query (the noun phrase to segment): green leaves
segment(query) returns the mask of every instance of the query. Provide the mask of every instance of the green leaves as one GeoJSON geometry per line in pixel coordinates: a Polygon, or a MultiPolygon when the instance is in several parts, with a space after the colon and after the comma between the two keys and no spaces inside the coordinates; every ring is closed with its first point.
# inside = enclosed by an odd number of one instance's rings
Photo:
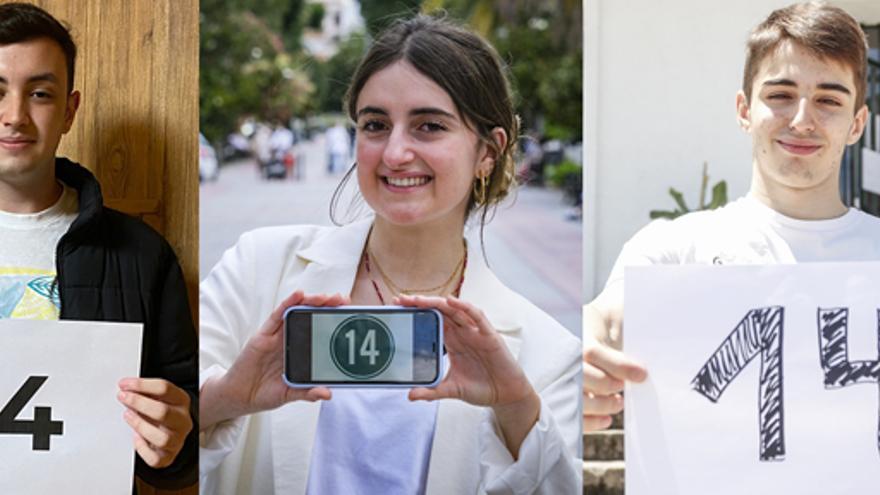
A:
{"type": "MultiPolygon", "coordinates": [[[[695,211],[706,210],[712,210],[725,205],[728,201],[727,194],[727,186],[725,181],[720,181],[713,186],[712,191],[712,198],[707,206],[704,201],[705,194],[709,179],[707,172],[707,163],[704,162],[703,166],[702,183],[702,187],[700,193],[700,201],[699,205],[695,211]]],[[[662,218],[673,219],[692,211],[686,204],[683,193],[675,189],[670,187],[669,194],[673,199],[677,206],[675,210],[651,210],[648,216],[652,219],[662,218]]]]}

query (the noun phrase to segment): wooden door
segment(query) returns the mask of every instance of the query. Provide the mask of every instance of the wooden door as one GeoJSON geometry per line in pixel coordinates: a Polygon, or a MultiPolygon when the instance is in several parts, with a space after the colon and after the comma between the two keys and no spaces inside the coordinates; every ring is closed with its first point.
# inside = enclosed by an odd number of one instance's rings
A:
{"type": "MultiPolygon", "coordinates": [[[[75,86],[82,94],[80,107],[72,131],[63,138],[58,154],[78,162],[93,171],[100,181],[107,205],[142,219],[164,235],[176,252],[184,272],[194,316],[197,323],[198,247],[198,0],[30,0],[68,25],[78,46],[75,86]]],[[[196,488],[173,492],[155,490],[139,482],[139,494],[196,494],[196,488]]]]}

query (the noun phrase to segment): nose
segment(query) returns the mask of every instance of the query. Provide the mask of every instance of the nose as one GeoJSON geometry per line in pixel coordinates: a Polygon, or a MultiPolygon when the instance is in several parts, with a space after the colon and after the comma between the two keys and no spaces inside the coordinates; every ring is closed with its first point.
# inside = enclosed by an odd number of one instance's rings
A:
{"type": "Polygon", "coordinates": [[[414,153],[411,148],[410,138],[403,126],[395,126],[389,135],[383,153],[383,161],[388,167],[395,168],[410,162],[414,159],[414,153]]]}
{"type": "Polygon", "coordinates": [[[27,103],[24,97],[10,93],[0,96],[0,123],[4,127],[10,127],[17,128],[27,124],[29,119],[27,103]]]}
{"type": "Polygon", "coordinates": [[[815,118],[813,114],[813,108],[810,102],[807,98],[801,98],[797,104],[796,112],[789,124],[790,129],[796,132],[805,134],[812,133],[815,129],[815,118]]]}

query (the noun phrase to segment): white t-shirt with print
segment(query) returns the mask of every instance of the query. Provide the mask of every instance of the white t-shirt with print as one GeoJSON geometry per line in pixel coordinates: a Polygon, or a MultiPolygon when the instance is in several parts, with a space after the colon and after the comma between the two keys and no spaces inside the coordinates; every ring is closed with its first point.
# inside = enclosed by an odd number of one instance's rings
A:
{"type": "Polygon", "coordinates": [[[19,214],[0,211],[0,318],[58,319],[60,307],[55,281],[56,275],[56,250],[58,242],[76,218],[78,211],[78,196],[76,190],[64,185],[62,194],[54,204],[41,212],[26,214],[19,214]]]}
{"type": "Polygon", "coordinates": [[[656,220],[642,229],[625,244],[617,260],[606,285],[606,289],[623,282],[624,267],[657,264],[773,264],[807,262],[880,261],[880,219],[859,210],[851,209],[838,218],[823,220],[799,220],[782,215],[749,195],[716,210],[691,213],[673,220],[656,220]]]}

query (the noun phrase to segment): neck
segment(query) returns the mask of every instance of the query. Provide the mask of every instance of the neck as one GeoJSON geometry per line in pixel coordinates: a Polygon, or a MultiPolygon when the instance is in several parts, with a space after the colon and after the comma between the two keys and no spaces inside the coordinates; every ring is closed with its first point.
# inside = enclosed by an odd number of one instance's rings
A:
{"type": "Polygon", "coordinates": [[[840,197],[838,176],[834,174],[823,183],[807,188],[798,188],[786,186],[765,178],[756,163],[754,164],[750,191],[751,195],[777,212],[791,218],[803,220],[825,220],[839,217],[847,213],[848,209],[840,197]]]}
{"type": "MultiPolygon", "coordinates": [[[[419,289],[433,287],[446,281],[459,264],[464,253],[463,234],[464,220],[456,222],[443,220],[424,225],[414,226],[400,226],[391,224],[381,217],[376,217],[369,240],[368,248],[373,259],[394,282],[402,287],[419,289]]],[[[453,290],[454,286],[446,289],[453,290]]]]}
{"type": "Polygon", "coordinates": [[[0,211],[19,214],[36,213],[51,207],[60,197],[64,189],[56,178],[53,170],[41,178],[30,178],[26,181],[18,181],[6,180],[0,176],[0,211]]]}

